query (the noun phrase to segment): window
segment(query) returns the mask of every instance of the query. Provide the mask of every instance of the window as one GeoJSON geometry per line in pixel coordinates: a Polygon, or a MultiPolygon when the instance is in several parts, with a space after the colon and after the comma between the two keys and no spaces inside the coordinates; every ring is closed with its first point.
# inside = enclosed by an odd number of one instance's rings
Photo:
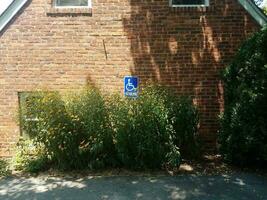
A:
{"type": "Polygon", "coordinates": [[[56,7],[60,7],[58,8],[63,7],[63,8],[65,7],[70,8],[74,7],[75,9],[75,7],[82,8],[91,7],[91,0],[54,0],[54,6],[56,7]]]}
{"type": "Polygon", "coordinates": [[[173,7],[194,7],[205,6],[209,6],[209,0],[170,0],[170,5],[173,7]]]}

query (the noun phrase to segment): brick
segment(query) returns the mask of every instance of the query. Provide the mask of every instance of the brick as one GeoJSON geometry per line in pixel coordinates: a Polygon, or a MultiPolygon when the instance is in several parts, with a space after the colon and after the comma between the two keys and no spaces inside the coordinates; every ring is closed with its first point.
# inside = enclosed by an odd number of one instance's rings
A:
{"type": "Polygon", "coordinates": [[[89,10],[80,9],[60,10],[52,8],[51,0],[32,0],[17,16],[0,35],[0,156],[10,156],[14,145],[20,136],[18,125],[16,121],[16,114],[18,107],[18,92],[34,90],[38,88],[45,88],[51,90],[64,90],[78,88],[89,83],[105,91],[105,84],[109,83],[108,92],[122,92],[123,86],[123,77],[130,74],[139,76],[143,86],[149,80],[174,88],[178,94],[183,94],[192,96],[201,113],[200,135],[207,146],[207,149],[214,149],[216,145],[216,136],[218,128],[217,116],[223,107],[222,91],[219,76],[220,71],[229,64],[240,44],[260,27],[248,13],[240,6],[237,0],[210,0],[210,8],[171,8],[166,0],[149,1],[123,0],[99,0],[93,1],[93,8],[89,10]]]}

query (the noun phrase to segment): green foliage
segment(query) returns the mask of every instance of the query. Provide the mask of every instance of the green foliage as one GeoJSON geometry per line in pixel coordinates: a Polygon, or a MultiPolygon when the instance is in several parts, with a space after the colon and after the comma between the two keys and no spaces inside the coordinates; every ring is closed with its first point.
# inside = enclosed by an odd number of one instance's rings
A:
{"type": "Polygon", "coordinates": [[[24,120],[24,129],[34,141],[43,144],[46,152],[57,166],[62,169],[72,169],[91,168],[104,166],[107,164],[111,164],[114,150],[111,133],[108,127],[108,117],[105,105],[104,99],[97,90],[90,89],[73,94],[71,94],[67,97],[63,96],[58,93],[45,92],[35,93],[30,97],[28,97],[28,101],[29,105],[27,111],[25,112],[27,116],[31,116],[37,119],[36,121],[24,120]]]}
{"type": "Polygon", "coordinates": [[[14,169],[32,173],[36,173],[40,171],[44,171],[48,169],[50,164],[48,159],[46,155],[45,154],[43,147],[39,146],[41,145],[36,143],[34,144],[31,140],[27,140],[21,139],[20,140],[17,144],[17,151],[15,156],[13,160],[14,169]]]}
{"type": "Polygon", "coordinates": [[[181,149],[186,151],[182,151],[187,154],[190,149],[192,154],[194,154],[196,143],[196,127],[198,122],[196,110],[189,99],[175,97],[169,92],[161,87],[153,86],[149,86],[142,91],[138,99],[123,99],[117,96],[112,100],[109,106],[110,110],[110,120],[115,134],[115,143],[119,158],[123,165],[132,168],[158,168],[165,163],[171,164],[174,166],[179,166],[180,158],[180,153],[177,148],[181,146],[184,147],[194,144],[190,147],[181,149]]]}
{"type": "Polygon", "coordinates": [[[221,142],[221,150],[226,160],[239,165],[256,164],[267,162],[267,29],[265,29],[256,34],[243,44],[233,62],[230,66],[226,68],[223,78],[224,82],[225,98],[225,110],[221,118],[221,129],[219,139],[220,144],[221,142]]]}
{"type": "Polygon", "coordinates": [[[124,99],[113,101],[113,105],[110,106],[112,115],[111,120],[115,133],[116,149],[117,149],[119,158],[124,165],[129,168],[159,168],[163,163],[167,152],[169,152],[172,139],[173,132],[172,128],[168,122],[168,116],[166,107],[165,107],[163,99],[158,95],[154,93],[150,93],[143,92],[138,99],[134,100],[130,99],[124,99]]]}
{"type": "Polygon", "coordinates": [[[75,138],[78,139],[75,145],[78,148],[76,153],[77,157],[77,160],[83,160],[80,166],[85,166],[91,168],[99,168],[109,166],[114,166],[116,162],[115,153],[115,148],[113,142],[112,134],[108,118],[108,110],[104,98],[97,89],[88,88],[78,94],[76,93],[70,96],[70,100],[66,103],[67,111],[71,117],[73,125],[72,131],[75,132],[75,138]]]}
{"type": "Polygon", "coordinates": [[[33,143],[42,147],[43,152],[33,163],[32,159],[28,159],[28,153],[23,152],[19,157],[23,161],[20,166],[28,165],[28,160],[31,160],[31,168],[37,169],[45,163],[50,163],[54,166],[61,169],[96,169],[107,167],[124,167],[136,169],[150,168],[149,169],[159,168],[164,164],[174,167],[180,165],[180,157],[179,146],[186,155],[195,155],[197,147],[196,136],[198,120],[197,112],[190,99],[177,97],[161,87],[149,86],[142,91],[139,98],[135,99],[129,99],[115,95],[107,97],[101,95],[98,90],[90,88],[78,92],[62,95],[58,93],[44,92],[35,92],[28,96],[26,106],[21,109],[23,130],[28,134],[33,143]],[[26,164],[22,163],[26,160],[26,164]]]}
{"type": "Polygon", "coordinates": [[[5,176],[10,174],[10,171],[8,162],[5,160],[0,159],[0,177],[5,176]]]}
{"type": "Polygon", "coordinates": [[[183,157],[190,158],[196,158],[200,153],[200,147],[198,142],[197,131],[199,122],[199,118],[198,113],[196,107],[192,105],[192,100],[187,97],[182,97],[174,96],[167,92],[167,97],[165,101],[166,103],[169,115],[169,120],[173,126],[174,132],[174,144],[179,147],[183,157]]]}

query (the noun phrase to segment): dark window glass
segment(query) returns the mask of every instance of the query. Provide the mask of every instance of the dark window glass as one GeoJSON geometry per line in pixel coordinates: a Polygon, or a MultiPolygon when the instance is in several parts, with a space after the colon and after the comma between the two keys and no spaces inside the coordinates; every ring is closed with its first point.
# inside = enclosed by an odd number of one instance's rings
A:
{"type": "Polygon", "coordinates": [[[64,6],[62,7],[67,6],[75,7],[80,6],[88,6],[88,0],[56,0],[56,6],[64,6]]]}
{"type": "Polygon", "coordinates": [[[175,5],[205,5],[205,0],[172,0],[172,4],[175,5]]]}

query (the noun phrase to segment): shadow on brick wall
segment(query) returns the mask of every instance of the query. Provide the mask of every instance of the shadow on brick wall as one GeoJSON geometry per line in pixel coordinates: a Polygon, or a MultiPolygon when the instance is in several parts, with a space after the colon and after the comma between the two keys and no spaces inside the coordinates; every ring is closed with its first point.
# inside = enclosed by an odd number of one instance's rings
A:
{"type": "Polygon", "coordinates": [[[248,24],[246,15],[237,2],[231,1],[211,1],[210,7],[201,9],[197,8],[173,8],[169,7],[168,2],[160,0],[153,1],[145,0],[131,0],[131,10],[130,14],[125,16],[123,20],[124,28],[131,43],[131,52],[134,62],[131,73],[140,77],[141,84],[150,81],[174,88],[178,94],[187,95],[192,96],[201,113],[200,134],[203,142],[214,149],[216,142],[216,135],[218,127],[218,115],[223,106],[222,89],[222,85],[220,79],[220,72],[229,62],[233,56],[241,41],[246,38],[247,32],[251,32],[251,28],[248,24]]]}

